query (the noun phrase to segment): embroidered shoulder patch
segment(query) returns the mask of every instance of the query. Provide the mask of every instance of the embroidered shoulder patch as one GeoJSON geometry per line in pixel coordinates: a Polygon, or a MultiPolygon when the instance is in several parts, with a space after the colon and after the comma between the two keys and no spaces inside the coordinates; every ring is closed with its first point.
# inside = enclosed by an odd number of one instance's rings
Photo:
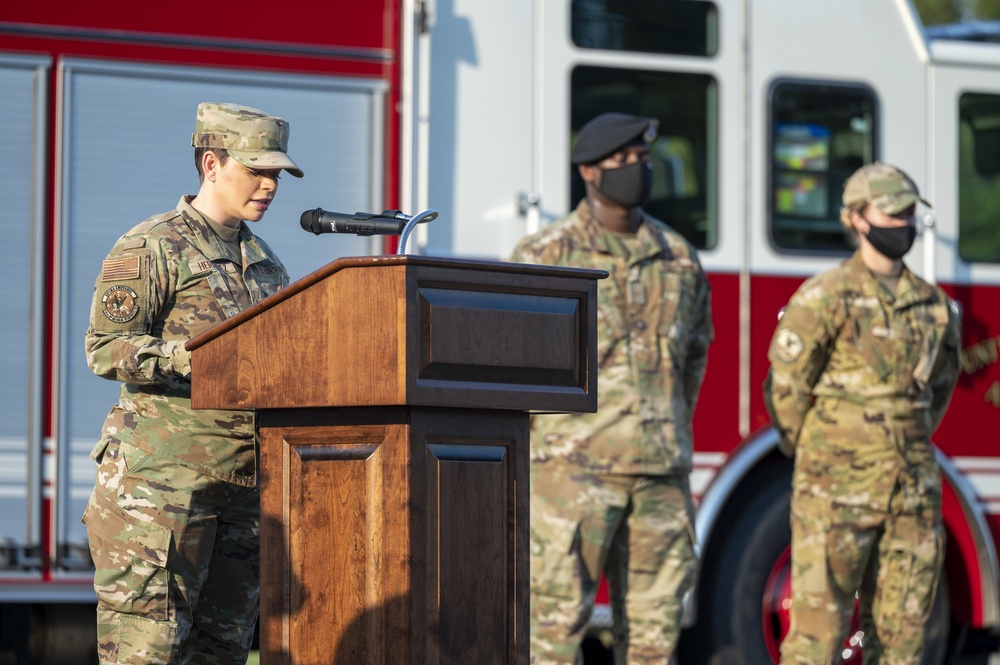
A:
{"type": "Polygon", "coordinates": [[[102,311],[105,317],[116,323],[125,323],[133,319],[138,314],[139,308],[137,303],[138,295],[133,289],[123,285],[111,286],[103,295],[101,301],[103,306],[102,311]]]}
{"type": "Polygon", "coordinates": [[[797,359],[804,349],[804,345],[802,339],[798,333],[792,330],[786,328],[780,330],[775,338],[774,347],[775,356],[783,362],[790,363],[797,359]]]}

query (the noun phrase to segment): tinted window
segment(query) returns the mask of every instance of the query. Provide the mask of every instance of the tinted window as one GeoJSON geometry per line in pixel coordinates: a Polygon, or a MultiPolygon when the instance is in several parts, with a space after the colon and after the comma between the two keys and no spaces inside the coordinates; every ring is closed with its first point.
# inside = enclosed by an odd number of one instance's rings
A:
{"type": "Polygon", "coordinates": [[[773,86],[771,102],[770,147],[770,225],[772,241],[779,248],[796,251],[819,252],[847,252],[851,250],[839,221],[843,183],[857,168],[876,159],[877,108],[874,93],[868,87],[786,82],[773,86]]]}
{"type": "Polygon", "coordinates": [[[717,13],[714,3],[695,0],[678,0],[654,2],[647,0],[573,0],[571,7],[572,38],[575,45],[586,48],[702,56],[714,55],[717,50],[717,13]]]}
{"type": "MultiPolygon", "coordinates": [[[[709,75],[579,66],[573,69],[571,87],[571,146],[575,141],[576,133],[587,121],[604,112],[617,111],[655,118],[660,122],[659,136],[650,147],[654,178],[651,200],[643,206],[646,211],[669,224],[699,248],[713,248],[717,241],[717,87],[714,79],[709,75]]],[[[576,169],[572,167],[570,208],[575,207],[585,194],[584,185],[576,169]]]]}
{"type": "Polygon", "coordinates": [[[1000,161],[1000,95],[967,93],[962,95],[959,102],[959,203],[958,246],[961,259],[971,262],[1000,262],[1000,161]]]}

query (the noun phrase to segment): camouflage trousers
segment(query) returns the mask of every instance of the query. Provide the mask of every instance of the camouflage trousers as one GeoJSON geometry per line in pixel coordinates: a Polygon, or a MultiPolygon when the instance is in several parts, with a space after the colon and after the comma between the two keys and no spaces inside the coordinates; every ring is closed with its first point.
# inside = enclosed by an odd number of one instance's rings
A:
{"type": "Polygon", "coordinates": [[[531,657],[532,665],[574,664],[593,608],[602,570],[608,579],[614,623],[614,661],[620,665],[665,665],[671,658],[679,636],[683,595],[692,587],[696,572],[692,504],[687,477],[656,477],[538,472],[533,466],[530,527],[531,657]]]}
{"type": "Polygon", "coordinates": [[[833,512],[828,501],[795,493],[792,498],[791,521],[792,602],[790,630],[781,647],[781,665],[814,665],[837,662],[855,607],[855,593],[858,598],[865,665],[919,665],[923,651],[925,626],[930,614],[944,557],[944,538],[939,509],[929,509],[922,514],[874,512],[859,508],[839,507],[833,512]]]}
{"type": "Polygon", "coordinates": [[[111,442],[99,458],[97,482],[84,515],[95,569],[94,585],[98,599],[97,628],[99,662],[135,665],[166,664],[244,665],[249,653],[259,606],[259,496],[257,489],[233,485],[124,444],[111,442]]]}

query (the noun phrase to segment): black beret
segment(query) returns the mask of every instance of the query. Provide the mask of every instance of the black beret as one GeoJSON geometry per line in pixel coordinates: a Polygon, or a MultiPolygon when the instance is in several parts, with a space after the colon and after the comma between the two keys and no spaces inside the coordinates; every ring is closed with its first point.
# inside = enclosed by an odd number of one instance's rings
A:
{"type": "Polygon", "coordinates": [[[656,138],[658,125],[658,120],[617,112],[608,112],[593,118],[580,129],[571,157],[573,164],[591,164],[599,161],[638,139],[650,144],[656,138]]]}

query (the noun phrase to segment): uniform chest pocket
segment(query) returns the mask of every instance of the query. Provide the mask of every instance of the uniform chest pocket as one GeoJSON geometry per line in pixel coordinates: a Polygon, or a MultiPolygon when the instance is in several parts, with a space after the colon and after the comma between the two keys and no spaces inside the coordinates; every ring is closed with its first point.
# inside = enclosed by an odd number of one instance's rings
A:
{"type": "Polygon", "coordinates": [[[599,299],[597,317],[598,340],[597,345],[597,367],[603,367],[615,348],[625,343],[628,332],[628,328],[623,316],[619,305],[613,297],[606,299],[599,299]]]}
{"type": "Polygon", "coordinates": [[[656,328],[659,335],[678,336],[677,326],[683,326],[685,319],[685,312],[690,309],[690,303],[693,299],[694,279],[692,274],[688,280],[684,273],[671,271],[662,271],[660,278],[661,286],[661,293],[660,297],[661,309],[656,328]]]}
{"type": "Polygon", "coordinates": [[[661,271],[660,280],[660,298],[661,308],[656,328],[660,355],[667,355],[679,364],[685,359],[679,356],[683,347],[678,342],[687,339],[695,314],[699,284],[699,274],[693,269],[670,267],[661,271]]]}
{"type": "Polygon", "coordinates": [[[203,260],[190,264],[191,272],[181,276],[177,296],[179,306],[186,310],[190,308],[204,312],[199,318],[206,316],[211,320],[229,318],[239,313],[240,308],[235,296],[236,280],[240,280],[239,267],[229,262],[212,262],[208,260],[203,260]]]}
{"type": "Polygon", "coordinates": [[[664,271],[661,276],[659,301],[661,306],[655,329],[655,341],[651,349],[655,351],[655,357],[649,359],[645,366],[646,371],[656,373],[663,371],[665,362],[679,367],[684,361],[684,347],[678,342],[684,338],[687,324],[685,313],[685,301],[691,299],[690,292],[686,293],[683,275],[676,272],[664,271]]]}
{"type": "Polygon", "coordinates": [[[597,283],[597,366],[603,368],[616,349],[625,344],[628,336],[628,325],[626,319],[626,311],[627,305],[622,287],[623,265],[610,260],[603,262],[597,262],[589,267],[605,270],[609,273],[609,277],[597,283]]]}
{"type": "Polygon", "coordinates": [[[254,270],[249,270],[246,281],[246,285],[251,294],[252,300],[255,303],[280,291],[288,282],[288,276],[284,271],[277,272],[265,269],[260,271],[254,270]]]}
{"type": "Polygon", "coordinates": [[[943,346],[953,349],[960,346],[960,342],[955,335],[949,335],[949,316],[947,305],[928,308],[926,311],[917,311],[914,318],[922,328],[922,338],[914,342],[914,353],[919,348],[919,354],[915,361],[912,376],[919,389],[923,390],[929,383],[939,355],[943,346]]]}
{"type": "Polygon", "coordinates": [[[844,370],[866,367],[883,381],[893,373],[897,358],[896,349],[899,343],[898,334],[888,322],[879,308],[866,307],[855,309],[854,316],[847,321],[849,344],[853,352],[839,355],[844,370]]]}
{"type": "Polygon", "coordinates": [[[243,285],[242,269],[239,265],[226,261],[217,264],[217,270],[212,274],[208,275],[207,279],[212,288],[214,294],[228,318],[234,316],[251,304],[249,295],[243,285]]]}

